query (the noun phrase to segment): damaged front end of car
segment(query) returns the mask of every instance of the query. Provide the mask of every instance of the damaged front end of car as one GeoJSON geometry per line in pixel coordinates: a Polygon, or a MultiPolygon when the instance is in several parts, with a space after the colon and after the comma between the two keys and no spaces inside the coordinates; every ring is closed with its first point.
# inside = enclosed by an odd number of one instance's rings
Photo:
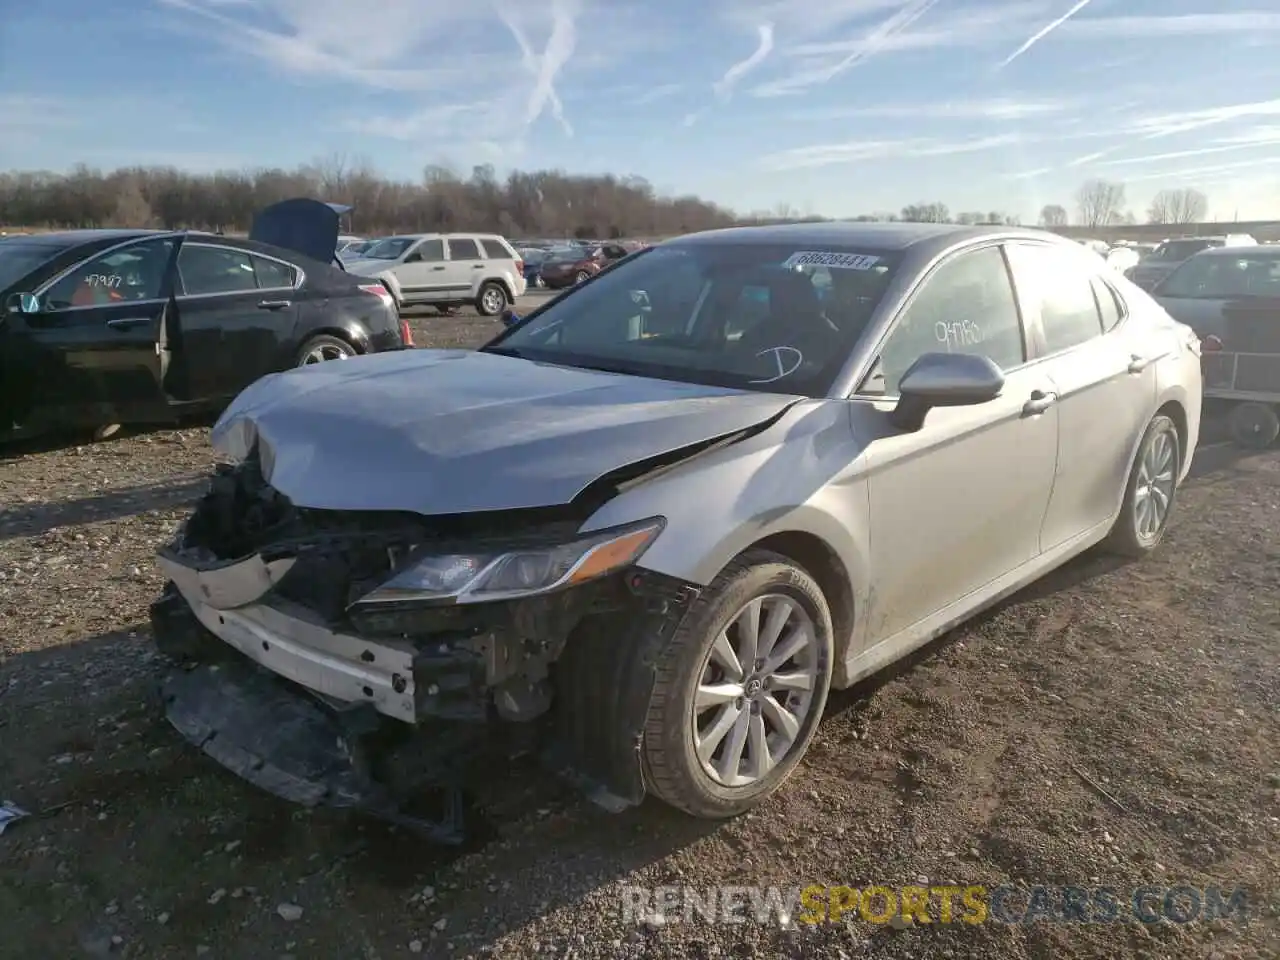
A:
{"type": "Polygon", "coordinates": [[[634,563],[662,529],[661,517],[587,535],[578,532],[595,505],[581,500],[564,507],[433,517],[397,512],[319,510],[299,507],[265,481],[256,457],[219,468],[198,507],[158,558],[169,582],[151,610],[157,647],[180,664],[163,686],[166,715],[183,736],[230,770],[276,796],[306,805],[357,809],[403,823],[443,843],[462,840],[456,794],[472,775],[499,768],[514,755],[535,752],[610,809],[638,804],[646,794],[640,759],[641,734],[654,683],[654,663],[698,591],[687,583],[640,568],[634,563]],[[451,799],[441,823],[404,814],[405,803],[434,789],[451,799]]]}

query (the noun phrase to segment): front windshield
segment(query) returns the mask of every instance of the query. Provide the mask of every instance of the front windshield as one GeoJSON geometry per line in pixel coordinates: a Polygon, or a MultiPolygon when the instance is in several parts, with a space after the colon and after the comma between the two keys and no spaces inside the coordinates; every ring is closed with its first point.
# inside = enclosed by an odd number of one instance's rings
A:
{"type": "Polygon", "coordinates": [[[366,259],[393,260],[399,259],[412,244],[416,242],[416,237],[391,237],[373,243],[361,252],[361,257],[366,259]]]}
{"type": "Polygon", "coordinates": [[[7,239],[0,243],[0,290],[5,290],[59,253],[59,248],[45,244],[33,244],[7,239]]]}
{"type": "Polygon", "coordinates": [[[1171,241],[1161,244],[1151,255],[1151,259],[1167,261],[1182,261],[1203,250],[1208,249],[1211,245],[1210,241],[1196,240],[1185,240],[1181,241],[1171,241]]]}
{"type": "Polygon", "coordinates": [[[899,254],[858,248],[799,249],[795,246],[725,243],[676,245],[641,251],[551,304],[484,349],[552,363],[742,389],[818,397],[825,396],[871,318],[898,266],[899,254]]]}
{"type": "Polygon", "coordinates": [[[1280,298],[1280,253],[1260,254],[1255,253],[1236,256],[1212,255],[1191,258],[1168,277],[1156,290],[1158,296],[1181,299],[1280,298]]]}

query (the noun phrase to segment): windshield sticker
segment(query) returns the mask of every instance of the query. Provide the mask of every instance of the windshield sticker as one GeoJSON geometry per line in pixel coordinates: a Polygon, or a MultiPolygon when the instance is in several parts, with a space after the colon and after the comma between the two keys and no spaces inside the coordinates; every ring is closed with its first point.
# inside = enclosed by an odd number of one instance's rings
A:
{"type": "Polygon", "coordinates": [[[838,269],[847,269],[863,271],[869,270],[880,261],[880,257],[871,255],[837,252],[801,251],[793,254],[784,262],[783,267],[794,268],[809,266],[821,266],[838,269]]]}
{"type": "Polygon", "coordinates": [[[749,382],[755,384],[764,384],[771,383],[789,376],[797,371],[803,363],[804,359],[802,352],[794,347],[786,346],[777,346],[757,352],[756,357],[764,357],[772,355],[777,371],[776,375],[763,379],[756,379],[749,382]]]}

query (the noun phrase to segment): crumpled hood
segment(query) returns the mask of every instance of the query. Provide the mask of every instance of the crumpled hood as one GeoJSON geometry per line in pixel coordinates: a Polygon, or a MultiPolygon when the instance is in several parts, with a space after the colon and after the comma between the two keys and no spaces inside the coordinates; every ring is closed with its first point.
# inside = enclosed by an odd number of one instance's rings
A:
{"type": "Polygon", "coordinates": [[[212,445],[225,455],[241,460],[258,444],[264,478],[298,506],[338,510],[393,510],[435,515],[565,505],[602,475],[638,462],[742,431],[769,421],[801,398],[589,371],[470,351],[411,350],[377,354],[269,375],[247,388],[226,410],[212,429],[212,445]]]}

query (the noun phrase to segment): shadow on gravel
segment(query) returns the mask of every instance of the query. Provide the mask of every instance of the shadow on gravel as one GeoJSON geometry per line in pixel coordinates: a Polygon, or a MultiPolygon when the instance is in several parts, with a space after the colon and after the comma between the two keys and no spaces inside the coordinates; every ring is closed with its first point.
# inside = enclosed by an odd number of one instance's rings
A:
{"type": "Polygon", "coordinates": [[[37,536],[57,528],[123,518],[155,510],[169,509],[193,501],[203,493],[208,483],[208,475],[203,474],[121,489],[64,501],[9,506],[0,515],[0,541],[21,537],[37,536]]]}

